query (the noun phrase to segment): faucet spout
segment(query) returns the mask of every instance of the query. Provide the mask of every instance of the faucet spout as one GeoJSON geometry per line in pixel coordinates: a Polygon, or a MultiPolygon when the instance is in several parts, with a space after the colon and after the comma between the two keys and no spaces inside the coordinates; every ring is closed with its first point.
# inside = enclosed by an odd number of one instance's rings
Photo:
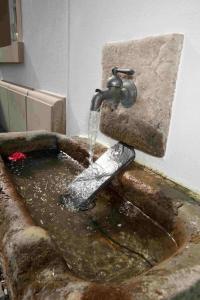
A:
{"type": "Polygon", "coordinates": [[[98,92],[96,92],[91,101],[90,111],[99,111],[102,103],[103,102],[103,98],[102,93],[98,92]]]}
{"type": "MultiPolygon", "coordinates": [[[[120,142],[108,149],[96,162],[91,163],[89,167],[79,174],[69,186],[66,194],[60,197],[60,202],[69,208],[77,210],[86,210],[90,208],[94,205],[94,199],[96,195],[120,170],[128,165],[135,157],[135,152],[133,148],[120,142]]],[[[107,89],[103,90],[97,89],[95,94],[92,98],[90,109],[90,111],[99,112],[102,104],[104,100],[110,101],[112,106],[116,106],[120,103],[126,108],[132,107],[136,99],[137,93],[136,87],[132,81],[128,79],[122,79],[118,76],[118,72],[130,76],[135,72],[131,69],[120,69],[116,67],[112,69],[112,74],[107,83],[107,89]]],[[[94,129],[91,135],[90,143],[93,147],[93,138],[94,136],[96,141],[96,132],[97,126],[92,128],[94,129]]],[[[95,113],[90,115],[96,117],[95,113]]],[[[93,122],[91,122],[92,126],[93,122]]]]}
{"type": "Polygon", "coordinates": [[[92,98],[91,102],[90,111],[100,111],[100,110],[102,103],[105,99],[109,100],[111,97],[111,93],[109,89],[103,91],[99,89],[96,89],[96,93],[95,94],[92,98]]]}

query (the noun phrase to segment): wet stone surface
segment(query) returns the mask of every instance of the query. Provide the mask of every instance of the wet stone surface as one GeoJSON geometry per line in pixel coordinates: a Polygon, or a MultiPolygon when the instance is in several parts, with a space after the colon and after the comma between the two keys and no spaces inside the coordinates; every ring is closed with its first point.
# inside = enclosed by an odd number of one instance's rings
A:
{"type": "Polygon", "coordinates": [[[98,197],[96,207],[86,212],[74,212],[63,207],[58,200],[61,195],[66,192],[67,187],[70,183],[82,170],[79,164],[63,152],[59,152],[55,150],[30,152],[27,159],[16,163],[5,160],[8,169],[19,194],[21,195],[35,223],[47,230],[65,260],[70,271],[75,275],[83,279],[98,282],[120,282],[126,279],[140,274],[148,270],[154,265],[173,254],[177,249],[176,244],[169,234],[160,227],[137,208],[129,201],[121,197],[117,194],[111,191],[101,193],[98,197]]]}

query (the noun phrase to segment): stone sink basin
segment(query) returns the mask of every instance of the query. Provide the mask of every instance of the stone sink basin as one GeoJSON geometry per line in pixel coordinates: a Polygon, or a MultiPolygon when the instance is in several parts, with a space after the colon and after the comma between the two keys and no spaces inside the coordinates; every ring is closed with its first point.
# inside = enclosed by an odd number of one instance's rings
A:
{"type": "MultiPolygon", "coordinates": [[[[0,134],[0,174],[1,178],[0,195],[0,210],[1,258],[5,277],[11,299],[30,299],[53,300],[57,299],[80,300],[117,300],[200,299],[200,204],[198,196],[140,165],[133,163],[118,176],[109,185],[98,197],[96,207],[86,212],[74,212],[62,207],[59,202],[59,194],[64,192],[69,182],[88,165],[87,141],[79,138],[70,139],[63,135],[38,131],[36,132],[0,134]],[[7,156],[16,151],[27,153],[27,158],[20,162],[10,162],[7,156]]],[[[98,144],[95,153],[96,159],[105,149],[98,144]]]]}

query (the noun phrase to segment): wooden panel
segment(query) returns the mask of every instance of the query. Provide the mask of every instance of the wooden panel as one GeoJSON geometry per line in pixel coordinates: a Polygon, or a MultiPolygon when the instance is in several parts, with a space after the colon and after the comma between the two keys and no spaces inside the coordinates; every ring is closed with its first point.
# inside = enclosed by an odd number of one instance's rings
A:
{"type": "Polygon", "coordinates": [[[33,130],[38,130],[42,129],[50,131],[53,131],[51,130],[52,116],[52,105],[46,103],[42,101],[35,99],[31,97],[28,97],[27,100],[27,129],[28,131],[33,130]]]}
{"type": "Polygon", "coordinates": [[[0,86],[0,127],[2,127],[5,131],[9,131],[9,111],[7,95],[7,89],[4,87],[0,86]]]}
{"type": "Polygon", "coordinates": [[[27,99],[27,130],[37,130],[42,129],[50,131],[53,131],[61,133],[65,133],[65,98],[63,98],[45,93],[34,91],[29,91],[27,99]]]}
{"type": "Polygon", "coordinates": [[[9,5],[8,0],[0,0],[0,47],[4,47],[10,45],[11,43],[10,23],[9,10],[9,5]]]}
{"type": "Polygon", "coordinates": [[[26,121],[26,94],[17,92],[16,91],[8,90],[7,92],[7,96],[9,108],[9,131],[25,131],[27,130],[26,121]]]}
{"type": "Polygon", "coordinates": [[[4,127],[6,131],[15,131],[38,130],[44,129],[49,131],[53,131],[61,133],[66,133],[66,101],[65,97],[42,91],[35,91],[28,88],[20,86],[0,80],[0,124],[4,127]]]}
{"type": "Polygon", "coordinates": [[[26,131],[26,103],[27,89],[19,86],[2,81],[0,81],[0,123],[5,130],[8,131],[26,131]]]}

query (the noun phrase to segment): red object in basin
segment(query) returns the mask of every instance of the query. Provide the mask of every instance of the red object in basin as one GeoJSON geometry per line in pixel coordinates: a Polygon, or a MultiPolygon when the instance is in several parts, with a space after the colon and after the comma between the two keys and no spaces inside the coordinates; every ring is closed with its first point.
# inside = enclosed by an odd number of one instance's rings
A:
{"type": "Polygon", "coordinates": [[[27,156],[27,155],[21,152],[15,152],[11,154],[8,158],[10,161],[14,161],[14,162],[25,159],[27,156]]]}

